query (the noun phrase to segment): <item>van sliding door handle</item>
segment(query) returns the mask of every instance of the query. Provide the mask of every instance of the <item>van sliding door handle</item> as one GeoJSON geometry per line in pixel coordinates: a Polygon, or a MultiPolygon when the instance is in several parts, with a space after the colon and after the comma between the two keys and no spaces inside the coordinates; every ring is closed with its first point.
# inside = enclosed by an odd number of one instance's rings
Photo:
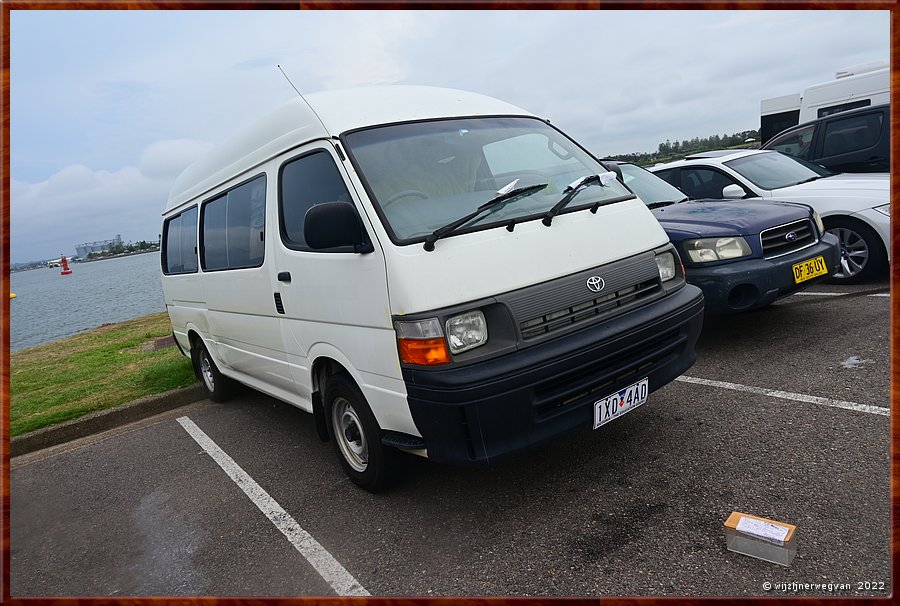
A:
{"type": "Polygon", "coordinates": [[[291,276],[290,272],[279,272],[277,276],[278,281],[283,282],[290,283],[291,281],[291,276]]]}

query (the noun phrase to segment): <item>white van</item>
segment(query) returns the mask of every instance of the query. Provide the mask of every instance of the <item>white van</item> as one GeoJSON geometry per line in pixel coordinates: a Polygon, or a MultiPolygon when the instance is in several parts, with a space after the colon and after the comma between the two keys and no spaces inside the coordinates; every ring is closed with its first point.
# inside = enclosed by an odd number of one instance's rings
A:
{"type": "Polygon", "coordinates": [[[175,183],[164,214],[162,263],[164,295],[178,345],[191,360],[212,400],[225,400],[235,380],[313,413],[320,436],[333,441],[343,467],[354,482],[372,491],[383,487],[397,448],[443,462],[484,463],[586,425],[597,428],[647,401],[647,395],[683,373],[695,360],[694,346],[702,325],[703,298],[699,289],[685,284],[681,260],[651,212],[588,152],[549,123],[515,106],[478,94],[430,87],[390,86],[317,93],[285,103],[184,171],[175,183]]]}

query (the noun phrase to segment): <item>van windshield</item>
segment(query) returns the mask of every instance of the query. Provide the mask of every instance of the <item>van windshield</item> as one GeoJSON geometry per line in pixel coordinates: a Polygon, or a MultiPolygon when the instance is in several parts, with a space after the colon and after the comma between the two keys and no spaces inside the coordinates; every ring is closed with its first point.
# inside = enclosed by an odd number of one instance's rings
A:
{"type": "MultiPolygon", "coordinates": [[[[461,233],[521,220],[541,218],[562,197],[567,186],[581,177],[608,172],[601,164],[563,134],[538,119],[513,117],[454,119],[391,125],[352,132],[342,138],[394,242],[404,244],[419,241],[439,228],[466,215],[497,195],[498,191],[515,182],[515,189],[543,183],[547,186],[498,209],[475,217],[454,233],[461,233]]],[[[634,196],[616,180],[605,185],[581,189],[566,211],[597,203],[628,199],[634,196]]]]}

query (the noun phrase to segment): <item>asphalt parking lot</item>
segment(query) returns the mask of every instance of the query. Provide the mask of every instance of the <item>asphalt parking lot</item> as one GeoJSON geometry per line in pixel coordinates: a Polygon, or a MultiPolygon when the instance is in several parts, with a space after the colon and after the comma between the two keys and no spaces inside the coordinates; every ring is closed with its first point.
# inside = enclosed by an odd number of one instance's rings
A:
{"type": "Polygon", "coordinates": [[[457,468],[404,456],[397,484],[381,495],[365,493],[346,479],[330,446],[318,441],[311,416],[248,390],[226,405],[203,401],[150,420],[11,461],[10,587],[12,596],[93,595],[220,595],[577,596],[890,596],[889,287],[884,281],[856,286],[820,285],[754,313],[706,320],[696,363],[684,377],[650,396],[649,403],[595,431],[587,429],[520,456],[481,468],[457,468]],[[733,510],[797,525],[797,556],[788,568],[727,551],[722,524],[733,510]]]}

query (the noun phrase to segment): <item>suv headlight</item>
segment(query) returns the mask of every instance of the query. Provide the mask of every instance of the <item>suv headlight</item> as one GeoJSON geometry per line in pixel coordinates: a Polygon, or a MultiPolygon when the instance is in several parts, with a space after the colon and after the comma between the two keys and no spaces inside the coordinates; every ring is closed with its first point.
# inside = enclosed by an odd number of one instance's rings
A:
{"type": "Polygon", "coordinates": [[[825,229],[824,224],[818,212],[813,209],[813,218],[819,232],[820,237],[825,233],[825,229]]]}
{"type": "Polygon", "coordinates": [[[890,217],[890,203],[879,206],[873,208],[875,210],[889,217],[890,217]]]}
{"type": "Polygon", "coordinates": [[[486,320],[482,311],[477,310],[455,316],[448,319],[445,324],[447,339],[450,350],[454,355],[480,346],[487,342],[488,336],[486,320]]]}
{"type": "Polygon", "coordinates": [[[689,259],[695,263],[701,263],[739,258],[751,255],[751,250],[744,237],[734,237],[708,238],[684,241],[684,249],[689,259]]]}

